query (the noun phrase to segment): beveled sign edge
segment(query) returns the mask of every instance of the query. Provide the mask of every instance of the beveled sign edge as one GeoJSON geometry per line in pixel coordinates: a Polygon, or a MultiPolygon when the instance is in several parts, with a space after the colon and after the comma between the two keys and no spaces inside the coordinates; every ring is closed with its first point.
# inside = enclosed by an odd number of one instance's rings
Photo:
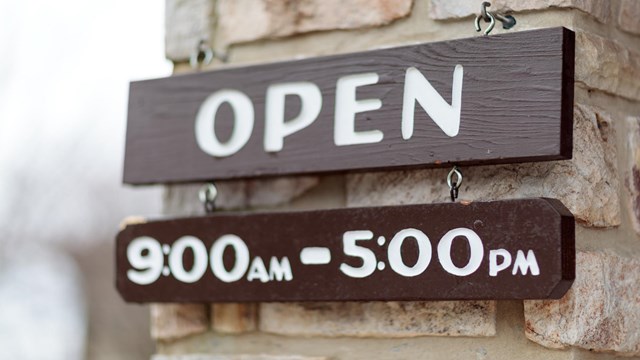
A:
{"type": "Polygon", "coordinates": [[[543,198],[554,208],[557,213],[561,215],[561,225],[562,243],[561,247],[562,255],[562,259],[561,280],[555,288],[549,294],[548,299],[560,299],[565,295],[572,285],[575,279],[576,250],[575,245],[575,218],[573,215],[560,200],[548,198],[543,198]]]}
{"type": "Polygon", "coordinates": [[[563,159],[572,159],[573,149],[573,134],[574,120],[573,116],[574,110],[574,93],[575,71],[575,32],[561,26],[563,39],[562,79],[561,92],[562,96],[561,101],[561,128],[560,151],[563,159]]]}

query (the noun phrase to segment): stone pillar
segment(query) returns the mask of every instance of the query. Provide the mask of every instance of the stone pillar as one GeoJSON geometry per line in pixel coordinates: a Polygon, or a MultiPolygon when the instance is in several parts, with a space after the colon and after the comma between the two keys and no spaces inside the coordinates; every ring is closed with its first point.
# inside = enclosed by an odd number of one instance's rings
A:
{"type": "MultiPolygon", "coordinates": [[[[518,20],[511,32],[547,27],[564,26],[576,31],[576,53],[573,160],[567,161],[465,168],[461,197],[473,201],[545,196],[560,199],[576,216],[577,279],[566,297],[552,301],[387,302],[349,303],[153,305],[152,333],[158,341],[156,360],[199,359],[340,359],[363,358],[389,359],[406,358],[452,359],[590,359],[600,351],[608,356],[640,356],[640,20],[640,0],[493,0],[491,10],[512,11],[518,20]]],[[[218,52],[226,54],[232,65],[275,61],[474,36],[473,17],[479,11],[480,1],[458,0],[315,0],[286,1],[256,0],[166,0],[167,57],[176,64],[176,73],[189,72],[188,54],[202,38],[218,52]]],[[[421,170],[225,182],[218,184],[220,195],[219,206],[223,209],[315,209],[319,208],[445,202],[449,194],[443,183],[447,169],[421,170]]],[[[202,213],[197,198],[198,184],[167,187],[165,199],[165,213],[184,216],[202,213]]],[[[211,68],[225,65],[214,61],[211,68]]],[[[496,27],[495,33],[507,32],[496,27]]]]}

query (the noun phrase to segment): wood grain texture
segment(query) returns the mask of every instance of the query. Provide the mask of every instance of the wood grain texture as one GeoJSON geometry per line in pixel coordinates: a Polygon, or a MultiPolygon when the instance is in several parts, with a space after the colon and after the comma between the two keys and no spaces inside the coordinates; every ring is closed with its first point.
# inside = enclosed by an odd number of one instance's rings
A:
{"type": "MultiPolygon", "coordinates": [[[[124,300],[131,302],[242,302],[418,300],[542,299],[559,298],[568,290],[575,276],[574,218],[558,200],[539,198],[488,202],[458,203],[358,208],[303,212],[243,214],[219,214],[203,217],[167,220],[129,226],[118,235],[116,252],[117,266],[117,287],[124,300]],[[257,256],[266,259],[288,257],[293,277],[291,281],[248,281],[246,275],[235,282],[221,282],[208,267],[201,279],[189,284],[181,282],[170,276],[161,276],[149,285],[137,285],[126,277],[131,268],[127,256],[128,245],[139,236],[149,236],[170,247],[182,235],[197,236],[209,251],[216,240],[226,234],[236,234],[246,243],[252,259],[257,256]],[[447,232],[460,227],[471,229],[482,239],[484,255],[477,270],[466,276],[456,276],[446,271],[438,256],[438,243],[447,232]],[[389,264],[389,244],[395,234],[405,228],[415,228],[427,234],[433,250],[430,263],[424,272],[413,277],[401,276],[389,264]],[[362,266],[362,261],[343,252],[343,233],[353,230],[371,230],[375,237],[357,244],[372,250],[377,261],[386,262],[386,267],[363,278],[351,278],[339,269],[343,263],[356,267],[362,266]],[[511,254],[515,263],[517,251],[533,251],[540,268],[539,275],[512,273],[513,265],[493,276],[489,274],[490,250],[505,249],[511,254]],[[328,247],[332,257],[327,265],[304,265],[300,259],[300,251],[306,247],[328,247]],[[376,239],[383,235],[387,241],[381,246],[376,239]]],[[[456,238],[451,249],[453,263],[462,268],[469,262],[470,248],[464,238],[456,238]]],[[[417,242],[409,237],[400,248],[405,264],[412,266],[418,260],[417,242]]],[[[189,269],[189,261],[193,262],[192,251],[184,254],[185,267],[189,269]]],[[[225,258],[226,269],[233,268],[233,260],[225,258]]]]}
{"type": "MultiPolygon", "coordinates": [[[[135,184],[188,182],[296,174],[444,166],[452,163],[464,165],[507,163],[567,159],[572,156],[574,33],[564,28],[546,29],[409,46],[349,54],[220,70],[131,83],[124,171],[124,183],[135,184]],[[256,119],[253,133],[247,144],[236,154],[223,158],[212,157],[201,150],[195,141],[194,126],[197,110],[207,96],[221,89],[237,89],[248,95],[253,101],[256,119]],[[270,84],[308,80],[321,88],[323,105],[317,120],[308,127],[285,138],[283,151],[267,154],[263,148],[265,101],[265,91],[270,84]],[[403,140],[401,134],[402,99],[405,72],[408,67],[416,67],[445,99],[450,103],[453,69],[457,63],[464,66],[460,133],[452,139],[444,134],[420,106],[416,104],[414,136],[409,140],[403,140]],[[379,75],[379,83],[358,88],[357,99],[379,98],[382,109],[356,114],[356,131],[381,130],[385,138],[379,143],[336,147],[333,142],[335,89],[337,79],[341,76],[374,72],[379,75]]],[[[218,112],[215,131],[224,141],[224,134],[230,134],[233,124],[231,110],[218,112]]],[[[296,97],[288,97],[285,115],[288,120],[298,115],[300,104],[296,97]]]]}

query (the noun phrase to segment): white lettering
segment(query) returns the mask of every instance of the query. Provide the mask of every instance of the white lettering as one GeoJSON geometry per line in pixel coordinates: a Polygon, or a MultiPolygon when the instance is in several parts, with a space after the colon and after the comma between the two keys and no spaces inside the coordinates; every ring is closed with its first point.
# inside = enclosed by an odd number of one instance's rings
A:
{"type": "Polygon", "coordinates": [[[210,252],[210,263],[212,271],[217,278],[224,282],[233,282],[239,280],[246,272],[249,265],[249,251],[243,240],[237,236],[232,234],[228,234],[220,237],[213,245],[210,252]],[[225,267],[223,261],[223,255],[227,245],[233,248],[235,255],[235,261],[232,269],[228,271],[225,267]]]}
{"type": "Polygon", "coordinates": [[[411,67],[406,70],[403,99],[402,122],[402,136],[406,141],[412,137],[414,128],[414,124],[415,102],[417,101],[437,125],[441,128],[444,133],[450,137],[458,135],[460,123],[461,102],[463,75],[463,69],[462,65],[456,65],[453,73],[452,94],[452,102],[450,106],[425,77],[416,68],[411,67]]]}
{"type": "Polygon", "coordinates": [[[498,249],[494,250],[490,250],[489,259],[490,257],[489,266],[489,275],[493,277],[497,276],[498,272],[499,272],[507,268],[511,265],[512,259],[511,254],[507,250],[503,249],[498,249]],[[498,256],[502,257],[502,262],[498,264],[498,256]]]}
{"type": "Polygon", "coordinates": [[[127,247],[127,258],[129,262],[134,269],[127,270],[127,278],[134,283],[141,285],[147,285],[156,281],[160,276],[162,272],[164,259],[161,244],[155,239],[147,236],[143,236],[134,239],[127,247]]]}
{"type": "Polygon", "coordinates": [[[467,228],[456,228],[446,233],[439,242],[437,250],[438,252],[438,257],[443,269],[453,275],[460,276],[466,276],[471,274],[477,270],[481,264],[484,254],[484,250],[482,242],[479,236],[474,231],[467,228]],[[462,268],[457,267],[453,262],[451,258],[451,247],[454,239],[459,236],[461,236],[466,238],[469,244],[471,254],[468,264],[462,268]]]}
{"type": "Polygon", "coordinates": [[[192,283],[197,281],[205,274],[207,267],[207,251],[205,246],[201,240],[193,236],[182,236],[173,244],[168,260],[171,272],[177,280],[187,283],[192,283]],[[193,252],[194,262],[191,270],[187,271],[183,265],[183,258],[184,252],[187,248],[191,248],[193,252]]]}
{"type": "Polygon", "coordinates": [[[331,260],[331,254],[329,248],[323,247],[306,247],[301,250],[300,255],[300,260],[302,264],[307,265],[316,265],[329,264],[331,260]]]}
{"type": "MultiPolygon", "coordinates": [[[[195,131],[196,141],[201,150],[212,156],[225,157],[235,154],[245,146],[251,137],[255,120],[254,107],[251,99],[242,91],[230,89],[224,89],[211,94],[201,105],[195,118],[195,131]],[[215,133],[216,116],[220,107],[225,103],[229,104],[233,111],[233,128],[230,138],[222,143],[215,133]]],[[[264,148],[266,152],[277,152],[283,150],[285,138],[311,125],[322,111],[323,99],[320,88],[312,82],[301,81],[269,85],[266,91],[265,101],[264,148]],[[286,99],[290,95],[300,98],[301,106],[299,114],[291,119],[285,119],[286,99]]],[[[416,101],[448,137],[458,136],[460,126],[462,88],[464,71],[462,65],[456,65],[453,72],[451,105],[440,95],[425,76],[415,67],[408,68],[405,73],[401,127],[402,136],[405,141],[413,136],[416,101]]],[[[383,141],[384,133],[377,129],[356,132],[356,115],[363,112],[378,110],[382,107],[382,100],[375,98],[357,100],[357,89],[362,86],[378,84],[379,75],[374,72],[360,74],[346,75],[337,80],[335,92],[334,125],[334,145],[339,146],[376,143],[383,141]]]]}
{"type": "Polygon", "coordinates": [[[254,111],[252,101],[243,93],[236,90],[220,90],[209,96],[201,106],[197,114],[195,124],[195,135],[198,146],[207,154],[218,157],[223,157],[232,155],[238,151],[246,144],[250,137],[253,130],[254,122],[254,111]],[[232,107],[234,115],[234,125],[232,133],[229,139],[226,143],[221,143],[215,134],[215,121],[217,112],[220,106],[226,102],[232,107]]]}
{"type": "Polygon", "coordinates": [[[378,82],[378,74],[374,73],[365,73],[363,74],[351,75],[342,77],[337,81],[335,111],[334,138],[335,145],[339,146],[380,142],[383,138],[383,133],[379,130],[374,130],[355,132],[355,114],[362,112],[376,110],[381,108],[382,104],[381,100],[377,99],[356,100],[356,90],[359,86],[375,84],[378,82]]]}
{"type": "Polygon", "coordinates": [[[276,152],[282,150],[285,137],[294,133],[306,127],[316,120],[322,106],[322,95],[317,85],[309,82],[296,82],[272,85],[267,89],[266,98],[265,132],[264,147],[267,152],[276,152]],[[285,100],[287,95],[295,95],[299,97],[301,102],[301,110],[297,117],[293,119],[285,121],[285,100]]]}
{"type": "Polygon", "coordinates": [[[259,257],[257,257],[252,261],[247,278],[248,282],[257,279],[264,283],[269,281],[269,276],[266,269],[263,260],[259,257]]]}
{"type": "Polygon", "coordinates": [[[370,275],[375,271],[377,262],[374,252],[371,249],[357,245],[356,242],[359,241],[371,240],[373,237],[373,232],[366,230],[357,230],[353,231],[348,231],[343,234],[343,250],[345,255],[360,258],[362,261],[362,267],[354,267],[344,263],[340,265],[340,270],[348,276],[355,278],[364,278],[370,275]]]}
{"type": "Polygon", "coordinates": [[[518,250],[512,271],[512,275],[516,275],[519,269],[522,275],[527,275],[529,267],[531,269],[531,273],[534,277],[540,274],[539,267],[535,255],[532,250],[529,250],[526,256],[526,258],[522,250],[518,250]]]}
{"type": "Polygon", "coordinates": [[[287,257],[283,257],[280,262],[276,257],[271,257],[270,261],[269,272],[269,276],[270,280],[282,281],[283,279],[286,281],[292,281],[293,277],[290,263],[287,257]]]}
{"type": "Polygon", "coordinates": [[[432,253],[432,247],[429,238],[420,230],[409,228],[400,231],[394,236],[389,245],[388,252],[389,265],[397,274],[407,277],[413,277],[419,275],[425,271],[431,261],[432,253]],[[416,239],[418,246],[418,258],[415,265],[410,267],[405,264],[402,258],[401,247],[404,241],[408,237],[412,237],[416,239]]]}

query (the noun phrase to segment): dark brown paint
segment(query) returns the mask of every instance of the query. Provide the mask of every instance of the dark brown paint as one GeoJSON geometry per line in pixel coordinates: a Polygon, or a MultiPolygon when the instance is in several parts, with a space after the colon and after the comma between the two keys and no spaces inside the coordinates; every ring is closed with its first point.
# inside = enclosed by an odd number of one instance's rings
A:
{"type": "MultiPolygon", "coordinates": [[[[451,203],[275,213],[223,213],[202,217],[166,220],[127,226],[117,237],[117,287],[124,300],[131,302],[223,302],[425,300],[530,299],[560,298],[569,288],[575,276],[574,218],[560,201],[540,198],[486,202],[474,202],[470,204],[451,203]],[[242,238],[249,248],[251,258],[259,256],[266,260],[272,256],[289,258],[294,280],[287,282],[248,282],[245,277],[234,283],[224,283],[216,278],[209,267],[201,279],[193,284],[182,283],[171,277],[162,276],[151,285],[138,285],[129,281],[126,274],[130,267],[126,254],[127,245],[138,236],[149,236],[169,245],[184,234],[199,237],[209,251],[215,240],[225,234],[235,234],[242,238]],[[479,269],[469,276],[461,277],[448,274],[438,262],[437,245],[444,233],[459,227],[466,227],[475,231],[483,241],[485,254],[479,269]],[[423,274],[413,277],[404,277],[392,271],[387,260],[387,247],[394,234],[405,228],[419,229],[429,237],[433,250],[431,262],[423,274]],[[378,261],[386,262],[386,268],[362,279],[351,278],[339,271],[339,265],[344,262],[357,267],[361,261],[343,254],[342,234],[350,230],[372,230],[375,239],[357,243],[374,251],[378,261]],[[489,250],[506,248],[515,259],[516,250],[534,250],[540,269],[540,275],[511,275],[511,266],[494,277],[489,277],[489,250]],[[302,265],[299,256],[301,249],[311,245],[331,248],[332,261],[327,265],[302,265]],[[385,245],[379,246],[376,241],[378,235],[386,238],[385,245]]],[[[465,241],[453,240],[452,259],[456,265],[463,266],[468,261],[469,251],[465,241]]],[[[416,260],[415,241],[407,241],[402,248],[403,257],[408,265],[416,260]]]]}
{"type": "MultiPolygon", "coordinates": [[[[510,163],[549,160],[570,159],[572,154],[574,43],[574,33],[564,27],[408,46],[341,55],[226,69],[131,83],[130,91],[124,177],[124,183],[135,184],[187,182],[284,175],[444,166],[452,163],[464,165],[510,163]],[[256,116],[253,134],[243,149],[227,158],[215,158],[203,152],[196,143],[194,129],[196,113],[207,96],[223,88],[239,89],[252,99],[256,116]],[[263,150],[265,93],[268,85],[291,81],[311,81],[320,87],[323,97],[323,107],[316,121],[308,127],[286,138],[283,151],[268,154],[263,150]],[[401,138],[401,118],[404,77],[407,68],[413,66],[422,72],[445,99],[450,102],[453,69],[457,63],[464,66],[460,133],[454,139],[446,136],[416,103],[414,136],[409,141],[401,138]],[[356,130],[380,129],[385,135],[381,143],[335,147],[333,143],[335,88],[337,79],[342,76],[376,71],[380,75],[378,84],[357,88],[357,99],[378,98],[382,100],[382,109],[358,114],[356,118],[356,130]]],[[[231,133],[230,111],[220,111],[216,128],[221,135],[231,133]]],[[[290,119],[297,114],[300,105],[287,99],[286,117],[290,119]]]]}

